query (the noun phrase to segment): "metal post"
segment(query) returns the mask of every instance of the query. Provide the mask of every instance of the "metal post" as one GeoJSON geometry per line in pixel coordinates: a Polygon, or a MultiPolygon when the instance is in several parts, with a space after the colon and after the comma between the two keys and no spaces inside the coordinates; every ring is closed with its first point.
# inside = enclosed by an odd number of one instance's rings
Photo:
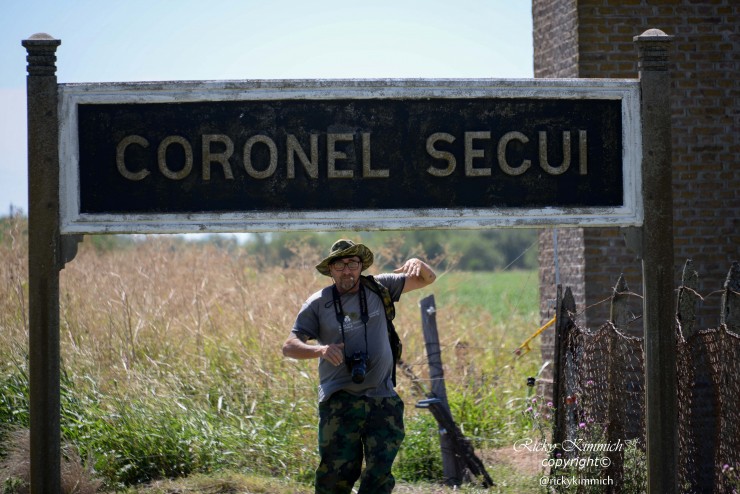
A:
{"type": "Polygon", "coordinates": [[[678,447],[677,423],[676,356],[675,314],[673,293],[674,277],[671,145],[671,109],[670,105],[671,77],[668,54],[673,37],[654,28],[634,38],[638,51],[640,72],[643,156],[642,161],[642,192],[645,214],[642,237],[642,262],[644,310],[648,492],[652,493],[669,494],[677,492],[677,469],[678,447]]]}
{"type": "Polygon", "coordinates": [[[21,42],[27,50],[28,175],[29,219],[29,302],[30,332],[29,336],[30,372],[30,453],[31,493],[36,494],[52,494],[60,492],[61,479],[60,468],[60,363],[59,340],[59,274],[61,262],[61,245],[59,229],[59,181],[57,85],[55,52],[61,41],[46,34],[36,34],[21,42]]]}

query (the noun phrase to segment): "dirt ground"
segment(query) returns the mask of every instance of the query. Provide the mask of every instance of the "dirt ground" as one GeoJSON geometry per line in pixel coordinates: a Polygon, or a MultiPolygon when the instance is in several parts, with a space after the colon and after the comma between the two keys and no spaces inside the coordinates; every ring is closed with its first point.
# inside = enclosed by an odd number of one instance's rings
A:
{"type": "Polygon", "coordinates": [[[487,453],[482,451],[479,455],[485,464],[502,464],[525,475],[532,476],[542,473],[544,468],[541,463],[546,456],[543,452],[531,452],[524,449],[517,451],[512,447],[505,447],[487,453]]]}
{"type": "Polygon", "coordinates": [[[538,492],[538,485],[535,480],[545,471],[541,463],[547,454],[540,452],[531,452],[524,449],[517,451],[512,446],[493,450],[481,451],[476,449],[476,455],[482,460],[493,480],[497,484],[496,488],[485,490],[466,483],[460,489],[454,489],[442,485],[424,484],[407,484],[401,483],[397,484],[394,493],[401,494],[450,494],[454,492],[469,493],[512,492],[538,492]],[[512,479],[520,479],[524,483],[518,486],[511,484],[512,479]]]}

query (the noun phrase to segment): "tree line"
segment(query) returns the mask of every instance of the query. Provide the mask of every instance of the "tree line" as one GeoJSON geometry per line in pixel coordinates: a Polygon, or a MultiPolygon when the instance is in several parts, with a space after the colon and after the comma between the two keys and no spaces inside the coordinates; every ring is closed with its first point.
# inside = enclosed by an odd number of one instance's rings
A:
{"type": "Polygon", "coordinates": [[[504,229],[500,230],[431,230],[321,233],[287,232],[253,235],[243,246],[273,264],[288,263],[298,250],[307,249],[323,255],[327,253],[333,241],[339,238],[348,238],[364,243],[374,251],[379,267],[390,268],[409,257],[422,256],[443,268],[453,268],[469,271],[490,271],[504,269],[532,269],[537,267],[537,229],[504,229]]]}
{"type": "MultiPolygon", "coordinates": [[[[266,265],[291,265],[297,256],[309,252],[316,256],[324,256],[335,239],[348,238],[367,244],[375,253],[378,267],[387,269],[410,257],[424,257],[442,268],[452,268],[468,271],[489,271],[505,269],[533,269],[537,267],[537,245],[538,229],[494,229],[488,230],[420,230],[353,232],[282,232],[236,235],[226,234],[214,234],[194,236],[184,235],[175,237],[184,244],[197,242],[213,244],[225,249],[245,251],[266,265]]],[[[148,237],[140,235],[86,235],[85,242],[90,242],[96,250],[105,251],[133,247],[148,237]]],[[[25,218],[17,216],[0,218],[0,240],[6,233],[6,228],[11,221],[21,221],[25,224],[25,218]]]]}

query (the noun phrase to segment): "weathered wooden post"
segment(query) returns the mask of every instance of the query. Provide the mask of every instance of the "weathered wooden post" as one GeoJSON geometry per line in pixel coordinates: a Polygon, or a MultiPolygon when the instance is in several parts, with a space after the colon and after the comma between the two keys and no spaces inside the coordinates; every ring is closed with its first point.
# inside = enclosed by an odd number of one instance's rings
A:
{"type": "Polygon", "coordinates": [[[568,335],[573,325],[571,314],[575,312],[575,302],[571,289],[567,287],[564,295],[559,284],[557,288],[556,311],[556,330],[554,356],[553,385],[553,400],[555,407],[553,422],[553,444],[558,445],[552,452],[553,456],[564,453],[560,446],[568,437],[568,433],[569,415],[568,405],[573,404],[567,402],[566,398],[569,392],[568,377],[566,370],[568,359],[568,335]]]}
{"type": "MultiPolygon", "coordinates": [[[[451,416],[447,398],[438,332],[436,321],[436,309],[434,296],[430,295],[420,301],[423,333],[424,337],[429,368],[429,374],[433,396],[441,401],[439,405],[451,416]]],[[[454,431],[440,429],[440,441],[442,457],[444,481],[449,485],[461,485],[464,468],[461,461],[457,456],[453,436],[454,431]]]]}
{"type": "Polygon", "coordinates": [[[681,333],[684,339],[688,341],[693,337],[696,332],[695,323],[695,307],[696,303],[700,298],[696,291],[698,288],[698,272],[694,270],[692,260],[688,259],[685,264],[682,274],[682,280],[677,299],[677,319],[680,325],[681,333]]]}
{"type": "Polygon", "coordinates": [[[720,322],[730,331],[734,333],[740,332],[740,262],[734,261],[728,273],[724,286],[724,292],[722,296],[721,307],[721,315],[720,322]]]}
{"type": "MultiPolygon", "coordinates": [[[[740,362],[737,357],[737,342],[736,337],[729,335],[740,333],[740,262],[734,261],[729,271],[723,287],[724,291],[721,302],[720,333],[721,337],[720,358],[719,366],[720,370],[718,395],[720,408],[719,412],[718,435],[719,447],[717,452],[718,456],[715,467],[720,478],[719,485],[727,486],[729,480],[719,468],[725,464],[732,466],[740,464],[740,453],[737,446],[737,440],[740,436],[740,424],[737,420],[733,420],[737,406],[737,392],[739,381],[740,362]]],[[[722,492],[731,492],[729,485],[727,490],[722,492]]]]}
{"type": "MultiPolygon", "coordinates": [[[[619,348],[620,336],[615,333],[611,333],[608,342],[609,367],[608,372],[608,407],[607,438],[608,444],[615,444],[619,441],[625,439],[626,399],[626,376],[623,364],[630,356],[624,354],[623,350],[619,348]]],[[[613,291],[610,309],[610,321],[616,330],[623,331],[628,322],[628,307],[629,291],[625,278],[621,275],[613,291]]],[[[614,481],[614,486],[607,487],[606,492],[620,492],[614,487],[622,485],[624,474],[624,452],[620,450],[608,452],[610,463],[606,471],[607,476],[614,481]]]]}
{"type": "Polygon", "coordinates": [[[30,388],[31,492],[35,494],[59,494],[61,485],[60,462],[60,372],[59,329],[59,272],[63,263],[59,219],[58,101],[55,52],[61,41],[46,34],[36,34],[21,42],[27,50],[27,79],[29,215],[29,319],[30,388]]]}
{"type": "Polygon", "coordinates": [[[673,295],[674,265],[672,197],[671,134],[671,110],[670,106],[671,78],[669,67],[669,51],[673,37],[655,28],[633,38],[638,48],[642,123],[642,195],[645,214],[642,230],[642,261],[645,346],[648,489],[650,493],[670,494],[677,492],[677,455],[678,446],[677,421],[675,312],[673,295]]]}
{"type": "MultiPolygon", "coordinates": [[[[566,346],[563,336],[561,310],[562,304],[562,286],[557,284],[556,291],[556,297],[555,314],[556,318],[554,347],[553,356],[553,381],[552,400],[555,406],[553,417],[553,444],[560,445],[565,439],[564,393],[565,395],[564,374],[562,367],[564,360],[564,353],[566,346]]],[[[560,448],[558,445],[558,451],[553,451],[553,456],[560,452],[560,448]]]]}
{"type": "Polygon", "coordinates": [[[679,427],[683,428],[679,438],[680,443],[679,460],[679,479],[684,490],[697,494],[713,492],[716,467],[715,452],[717,444],[719,426],[717,422],[719,390],[716,389],[712,376],[712,345],[707,335],[698,334],[695,317],[696,303],[701,298],[696,291],[698,287],[698,274],[693,267],[693,263],[689,258],[684,265],[681,285],[678,292],[676,317],[680,327],[680,337],[682,341],[677,349],[677,376],[682,385],[677,391],[679,427]]]}

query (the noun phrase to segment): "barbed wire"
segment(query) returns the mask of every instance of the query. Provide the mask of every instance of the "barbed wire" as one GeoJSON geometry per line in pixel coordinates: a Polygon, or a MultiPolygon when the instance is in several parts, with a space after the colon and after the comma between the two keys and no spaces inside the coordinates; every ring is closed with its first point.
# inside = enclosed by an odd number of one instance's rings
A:
{"type": "Polygon", "coordinates": [[[702,301],[704,301],[708,298],[715,295],[728,293],[740,296],[740,292],[737,292],[729,288],[716,290],[709,293],[703,296],[693,288],[683,285],[681,285],[674,290],[675,292],[679,292],[683,290],[687,291],[691,293],[697,297],[702,301]]]}

